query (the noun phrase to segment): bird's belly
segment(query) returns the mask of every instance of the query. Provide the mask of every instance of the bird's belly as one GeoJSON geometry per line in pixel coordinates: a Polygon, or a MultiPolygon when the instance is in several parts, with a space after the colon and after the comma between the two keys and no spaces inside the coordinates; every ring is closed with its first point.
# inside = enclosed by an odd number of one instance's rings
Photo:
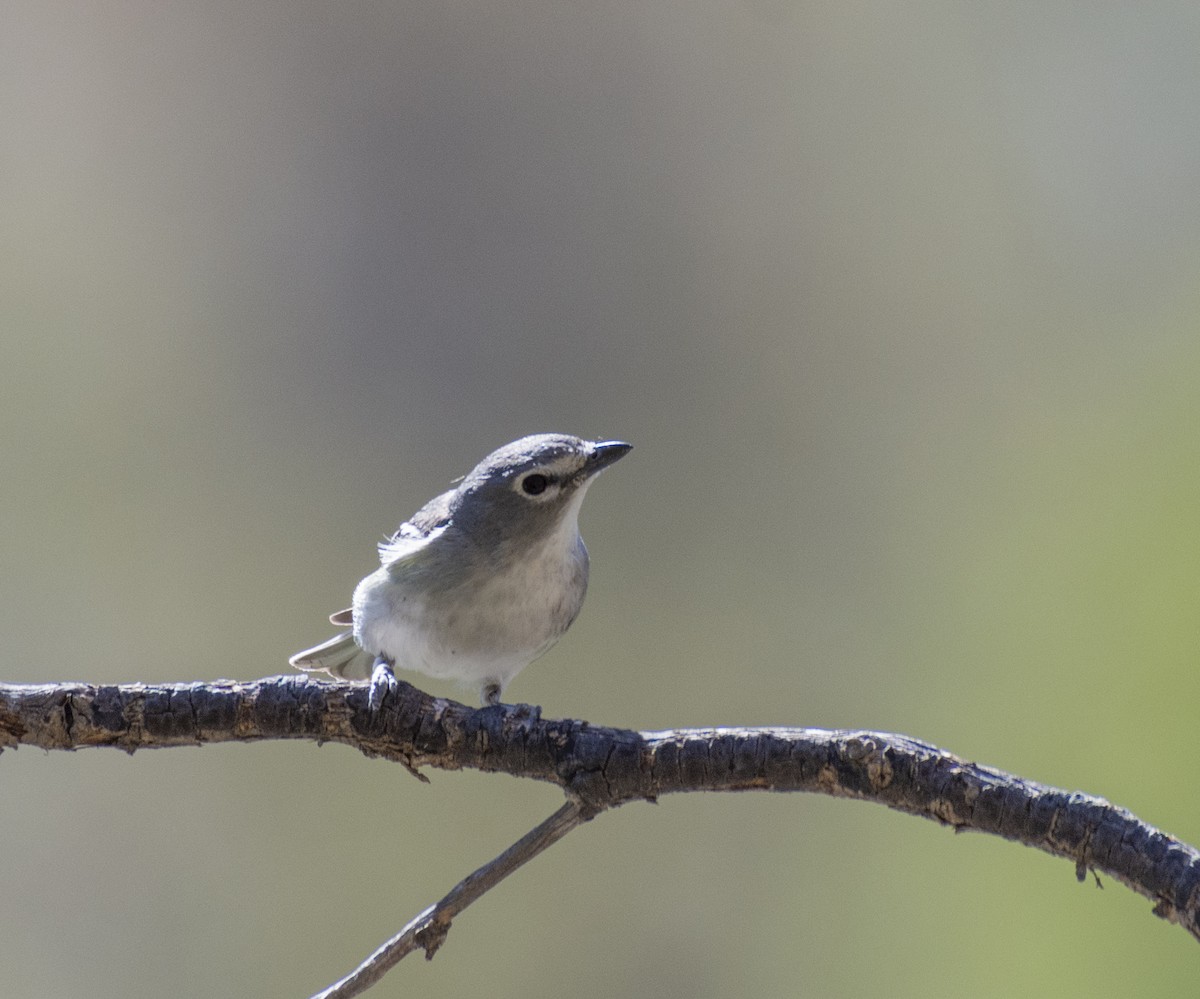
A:
{"type": "Polygon", "coordinates": [[[418,587],[390,578],[384,568],[361,582],[354,600],[355,637],[366,650],[385,656],[398,666],[433,677],[471,684],[496,681],[503,686],[527,665],[550,649],[566,630],[580,609],[586,586],[586,561],[575,557],[531,564],[514,571],[486,576],[477,581],[430,595],[416,591],[418,587]]]}

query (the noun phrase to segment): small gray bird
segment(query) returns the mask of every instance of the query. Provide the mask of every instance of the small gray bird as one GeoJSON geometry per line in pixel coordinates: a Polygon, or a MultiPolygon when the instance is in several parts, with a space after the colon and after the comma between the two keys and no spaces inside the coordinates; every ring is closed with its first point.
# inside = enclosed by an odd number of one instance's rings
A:
{"type": "Polygon", "coordinates": [[[356,586],[351,608],[331,616],[331,622],[352,629],[289,659],[294,668],[339,676],[371,674],[371,706],[375,707],[394,684],[393,666],[478,687],[483,704],[497,704],[503,690],[520,670],[549,650],[566,631],[581,609],[587,586],[589,557],[578,527],[578,513],[586,491],[597,474],[632,450],[630,444],[617,441],[592,442],[561,433],[527,436],[490,453],[455,488],[431,500],[379,547],[381,566],[356,586]]]}

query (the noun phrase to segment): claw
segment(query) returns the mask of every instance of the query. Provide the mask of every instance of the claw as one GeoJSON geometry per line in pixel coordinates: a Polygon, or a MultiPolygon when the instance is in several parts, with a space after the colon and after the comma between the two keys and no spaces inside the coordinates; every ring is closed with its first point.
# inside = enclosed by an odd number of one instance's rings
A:
{"type": "Polygon", "coordinates": [[[382,708],[385,698],[390,694],[394,695],[398,688],[398,683],[394,675],[391,664],[381,656],[377,656],[374,664],[369,686],[368,705],[369,711],[374,713],[382,708]]]}

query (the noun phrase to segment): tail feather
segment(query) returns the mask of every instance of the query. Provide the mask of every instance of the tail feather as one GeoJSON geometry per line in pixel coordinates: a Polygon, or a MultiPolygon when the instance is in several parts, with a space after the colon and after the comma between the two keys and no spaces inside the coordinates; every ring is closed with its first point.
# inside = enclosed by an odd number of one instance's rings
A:
{"type": "Polygon", "coordinates": [[[375,657],[362,649],[355,641],[351,632],[344,632],[310,649],[297,653],[289,659],[289,663],[295,668],[309,672],[322,671],[338,677],[370,676],[375,657]]]}

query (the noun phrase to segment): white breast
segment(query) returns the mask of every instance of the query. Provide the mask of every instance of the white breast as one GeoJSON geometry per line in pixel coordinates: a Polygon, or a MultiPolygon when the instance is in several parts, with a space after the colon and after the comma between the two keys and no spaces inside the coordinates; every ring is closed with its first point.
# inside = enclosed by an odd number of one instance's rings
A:
{"type": "Polygon", "coordinates": [[[355,637],[366,651],[383,655],[401,668],[474,686],[495,682],[503,688],[520,670],[547,651],[560,638],[579,611],[586,590],[587,554],[572,516],[568,516],[556,532],[526,558],[502,572],[488,574],[430,598],[402,578],[392,579],[384,567],[365,578],[354,592],[355,637]]]}

